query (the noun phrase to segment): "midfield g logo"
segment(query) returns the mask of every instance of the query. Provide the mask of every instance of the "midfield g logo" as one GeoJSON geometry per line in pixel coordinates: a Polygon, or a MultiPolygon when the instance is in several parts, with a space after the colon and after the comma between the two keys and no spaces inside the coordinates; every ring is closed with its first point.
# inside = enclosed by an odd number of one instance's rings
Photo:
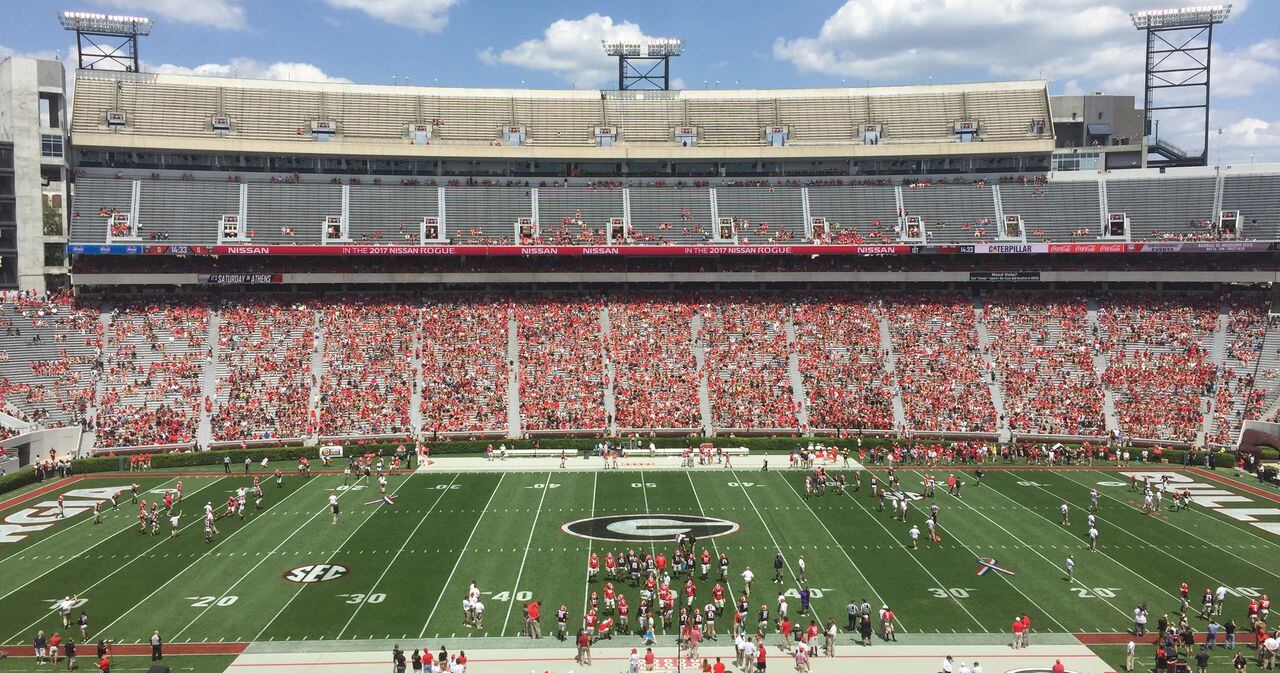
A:
{"type": "Polygon", "coordinates": [[[560,526],[563,532],[577,537],[597,540],[623,542],[639,542],[674,541],[677,534],[690,534],[699,539],[713,538],[731,534],[739,530],[739,524],[726,520],[712,517],[678,514],[626,514],[595,517],[573,521],[560,526]]]}

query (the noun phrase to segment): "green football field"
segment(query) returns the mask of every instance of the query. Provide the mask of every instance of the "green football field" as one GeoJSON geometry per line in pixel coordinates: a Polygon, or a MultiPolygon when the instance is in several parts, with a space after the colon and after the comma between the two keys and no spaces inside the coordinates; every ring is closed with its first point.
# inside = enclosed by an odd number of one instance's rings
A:
{"type": "MultiPolygon", "coordinates": [[[[1113,634],[1130,630],[1134,605],[1148,603],[1152,628],[1162,612],[1177,615],[1179,584],[1191,586],[1193,626],[1203,630],[1198,597],[1205,588],[1229,587],[1225,615],[1244,625],[1248,595],[1280,595],[1280,537],[1238,513],[1277,506],[1275,492],[1224,480],[1230,473],[1174,472],[1207,496],[1188,510],[1144,515],[1123,471],[1084,469],[988,469],[979,488],[966,467],[962,494],[912,500],[907,524],[895,520],[869,496],[865,472],[862,491],[803,498],[803,471],[731,471],[712,467],[689,471],[428,472],[388,478],[394,504],[381,503],[375,485],[342,489],[342,476],[287,477],[279,489],[265,477],[263,510],[218,520],[219,536],[205,542],[200,511],[207,500],[220,510],[231,492],[250,483],[245,474],[90,476],[8,506],[0,512],[0,643],[27,646],[37,630],[65,632],[53,605],[70,594],[89,618],[89,638],[141,644],[157,628],[169,643],[239,643],[268,641],[397,640],[416,648],[446,638],[494,638],[521,634],[523,601],[544,603],[543,634],[553,631],[555,607],[565,604],[577,625],[591,591],[602,592],[604,580],[587,583],[587,555],[631,548],[672,552],[671,540],[612,541],[569,535],[562,525],[596,517],[705,517],[727,521],[737,530],[698,542],[730,557],[729,602],[743,590],[740,574],[746,565],[756,573],[751,606],[774,605],[779,591],[798,609],[794,572],[800,555],[806,560],[814,617],[844,625],[845,606],[851,599],[892,606],[902,634],[942,634],[960,643],[969,634],[1006,632],[1015,614],[1028,613],[1038,633],[1113,634]],[[126,492],[98,525],[85,510],[59,520],[50,502],[63,493],[69,508],[134,481],[148,501],[181,477],[185,494],[179,536],[138,534],[136,510],[126,492]],[[472,580],[480,587],[486,610],[483,629],[462,626],[461,603],[472,580]],[[921,526],[934,502],[939,506],[940,543],[921,538],[919,550],[911,549],[907,528],[921,526]],[[1098,552],[1085,550],[1088,489],[1100,490],[1098,552]],[[780,548],[788,562],[783,585],[773,583],[773,555],[780,548]],[[339,493],[342,515],[332,524],[327,501],[331,491],[339,493]],[[1070,502],[1070,525],[1059,523],[1059,505],[1070,502]],[[1074,578],[1064,578],[1066,556],[1076,558],[1074,578]],[[980,558],[1011,573],[981,570],[980,558]]],[[[924,470],[898,470],[906,491],[919,491],[924,470]]],[[[220,670],[229,658],[209,656],[196,670],[220,670]]],[[[698,606],[708,602],[714,578],[698,584],[698,606]]],[[[639,603],[638,588],[616,583],[633,607],[639,603]]],[[[717,628],[723,634],[731,622],[726,615],[717,628]]],[[[944,483],[949,470],[930,471],[944,483]]],[[[675,632],[658,628],[659,640],[675,632]]]]}

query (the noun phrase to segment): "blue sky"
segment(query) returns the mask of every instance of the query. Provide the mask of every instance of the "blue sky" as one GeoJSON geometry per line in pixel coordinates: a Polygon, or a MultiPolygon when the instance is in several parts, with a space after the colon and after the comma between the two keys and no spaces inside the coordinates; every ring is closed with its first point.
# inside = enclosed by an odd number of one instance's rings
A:
{"type": "MultiPolygon", "coordinates": [[[[657,0],[633,4],[544,0],[528,2],[469,0],[81,0],[77,3],[1,0],[7,17],[0,31],[0,57],[10,53],[69,56],[74,40],[55,21],[58,8],[147,15],[158,23],[140,49],[147,70],[306,80],[333,78],[365,83],[403,82],[406,74],[412,84],[555,88],[613,86],[617,68],[600,53],[599,40],[680,37],[688,41],[687,53],[674,61],[673,74],[684,88],[784,87],[889,84],[1047,78],[1054,93],[1094,91],[1141,95],[1143,36],[1129,25],[1128,11],[1205,2],[1124,0],[808,0],[790,3],[707,0],[698,3],[657,0]]],[[[1223,162],[1280,161],[1280,2],[1273,0],[1235,2],[1231,19],[1216,31],[1213,128],[1222,128],[1221,153],[1223,162]]],[[[1161,130],[1191,129],[1192,123],[1168,118],[1161,130]]]]}

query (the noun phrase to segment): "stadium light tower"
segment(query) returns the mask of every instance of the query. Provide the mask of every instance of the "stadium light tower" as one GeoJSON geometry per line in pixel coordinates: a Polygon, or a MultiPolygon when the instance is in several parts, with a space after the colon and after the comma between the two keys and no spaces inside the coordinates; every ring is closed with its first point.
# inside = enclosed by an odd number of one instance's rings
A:
{"type": "Polygon", "coordinates": [[[670,59],[683,53],[685,42],[680,39],[658,39],[646,42],[601,41],[606,55],[618,58],[618,90],[670,90],[670,59]]]}
{"type": "Polygon", "coordinates": [[[1208,162],[1212,36],[1214,25],[1224,22],[1229,15],[1232,6],[1228,4],[1135,12],[1130,15],[1134,27],[1147,34],[1144,101],[1144,135],[1152,137],[1152,112],[1163,110],[1194,110],[1203,116],[1203,144],[1199,154],[1190,154],[1184,149],[1156,137],[1148,143],[1149,151],[1162,156],[1163,160],[1148,162],[1153,166],[1205,166],[1208,162]]]}
{"type": "Polygon", "coordinates": [[[152,20],[145,17],[127,16],[85,12],[66,11],[59,13],[59,21],[63,29],[77,33],[78,69],[113,69],[122,69],[128,72],[139,72],[138,37],[149,35],[153,26],[152,20]]]}

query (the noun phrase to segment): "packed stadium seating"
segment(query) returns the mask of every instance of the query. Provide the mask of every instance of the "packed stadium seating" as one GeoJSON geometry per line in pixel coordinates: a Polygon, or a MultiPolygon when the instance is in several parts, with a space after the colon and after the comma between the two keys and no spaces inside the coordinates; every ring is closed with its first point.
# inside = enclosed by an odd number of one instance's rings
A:
{"type": "Polygon", "coordinates": [[[691,302],[654,295],[625,295],[609,301],[608,360],[613,369],[617,427],[625,429],[669,428],[700,429],[702,424],[699,407],[699,381],[692,330],[695,307],[691,302]]]}
{"type": "Polygon", "coordinates": [[[703,306],[708,382],[713,424],[718,428],[798,428],[797,410],[788,370],[789,345],[785,327],[789,319],[785,305],[767,296],[711,296],[703,306]]]}
{"type": "Polygon", "coordinates": [[[519,388],[522,418],[525,430],[601,430],[607,427],[604,399],[604,345],[602,337],[602,299],[595,297],[577,297],[573,295],[537,296],[515,305],[519,345],[519,388]]]}
{"type": "Polygon", "coordinates": [[[296,293],[255,295],[178,294],[145,298],[7,294],[0,308],[0,387],[4,412],[39,427],[83,423],[99,447],[256,441],[316,436],[507,434],[514,427],[529,433],[726,430],[776,433],[869,430],[1100,437],[1115,434],[1134,440],[1231,444],[1244,420],[1270,416],[1280,401],[1280,325],[1267,317],[1268,296],[1248,290],[1090,293],[1038,290],[986,292],[978,298],[950,290],[871,294],[826,290],[551,293],[461,291],[387,295],[296,293]]]}
{"type": "Polygon", "coordinates": [[[892,406],[894,382],[886,369],[881,332],[881,310],[878,301],[868,296],[815,296],[797,302],[792,309],[796,335],[795,348],[808,402],[809,427],[834,430],[858,428],[891,429],[897,427],[892,406]]]}
{"type": "Polygon", "coordinates": [[[423,310],[421,352],[423,383],[420,407],[423,433],[462,431],[476,432],[505,431],[508,427],[509,346],[511,306],[504,298],[465,294],[457,297],[436,295],[428,299],[423,310]]]}
{"type": "Polygon", "coordinates": [[[315,347],[316,315],[307,303],[267,299],[246,299],[227,302],[218,312],[220,323],[216,364],[217,382],[211,417],[213,440],[237,440],[309,436],[315,427],[310,405],[313,381],[312,358],[315,347]]]}
{"type": "Polygon", "coordinates": [[[1191,442],[1201,429],[1205,399],[1211,393],[1215,378],[1215,369],[1208,350],[1217,319],[1218,304],[1214,297],[1205,295],[1187,294],[1175,298],[1150,295],[1119,295],[1100,299],[1098,347],[1108,360],[1102,381],[1116,394],[1116,407],[1122,429],[1127,435],[1191,442]]]}
{"type": "Polygon", "coordinates": [[[209,328],[210,312],[206,301],[199,299],[177,304],[157,300],[123,300],[112,303],[105,340],[105,358],[96,427],[97,446],[134,445],[166,445],[192,442],[195,438],[202,400],[201,376],[210,357],[209,328]]]}
{"type": "Polygon", "coordinates": [[[1019,293],[992,293],[986,300],[984,319],[991,336],[990,349],[994,357],[996,375],[1004,395],[1004,404],[1009,428],[1015,432],[1096,436],[1105,434],[1103,395],[1093,361],[1093,340],[1085,298],[1078,295],[1029,292],[1019,293]]]}
{"type": "Polygon", "coordinates": [[[968,297],[955,293],[925,294],[901,294],[888,309],[897,374],[910,428],[932,431],[973,432],[995,432],[997,428],[993,401],[985,382],[986,372],[981,356],[972,302],[968,297]]]}

